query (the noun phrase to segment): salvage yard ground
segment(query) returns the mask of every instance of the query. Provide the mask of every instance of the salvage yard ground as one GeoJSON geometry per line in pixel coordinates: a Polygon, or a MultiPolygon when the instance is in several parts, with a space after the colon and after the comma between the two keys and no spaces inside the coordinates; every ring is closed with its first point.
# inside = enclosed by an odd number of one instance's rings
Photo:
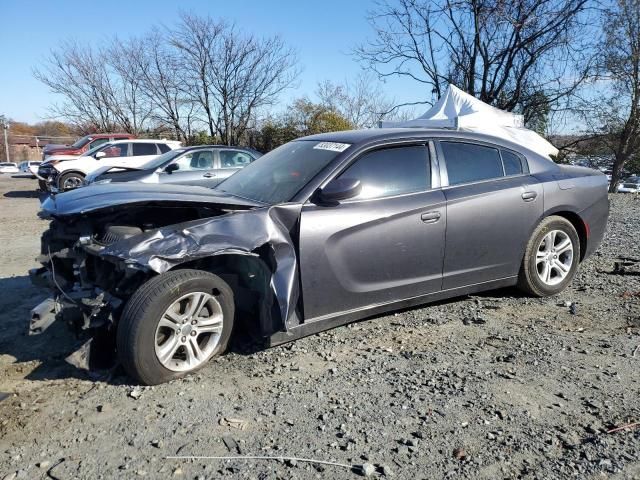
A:
{"type": "Polygon", "coordinates": [[[292,461],[190,459],[165,459],[174,455],[298,457],[377,467],[375,474],[402,478],[595,478],[640,479],[640,426],[611,430],[640,421],[640,264],[633,261],[640,258],[640,197],[614,194],[608,231],[600,251],[582,266],[572,286],[556,298],[530,299],[511,289],[449,301],[371,319],[268,350],[256,349],[244,339],[234,342],[230,353],[216,360],[190,378],[151,388],[134,387],[119,370],[109,381],[94,381],[63,361],[75,345],[60,324],[38,337],[26,336],[29,312],[45,295],[30,285],[26,271],[36,265],[40,235],[48,225],[35,216],[40,205],[34,181],[1,175],[0,186],[0,391],[11,394],[0,404],[0,478],[254,478],[347,478],[356,474],[343,467],[292,461]]]}

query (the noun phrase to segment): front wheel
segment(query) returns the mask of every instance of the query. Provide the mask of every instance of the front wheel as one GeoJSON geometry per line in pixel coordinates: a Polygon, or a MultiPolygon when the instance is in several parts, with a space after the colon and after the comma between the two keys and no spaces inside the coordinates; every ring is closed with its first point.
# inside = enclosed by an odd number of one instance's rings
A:
{"type": "Polygon", "coordinates": [[[82,174],[75,172],[70,172],[65,174],[61,175],[58,183],[59,190],[63,192],[78,188],[82,186],[84,182],[84,177],[82,174]]]}
{"type": "Polygon", "coordinates": [[[232,289],[218,276],[200,270],[176,270],[157,276],[141,286],[131,297],[125,307],[118,326],[117,339],[118,357],[128,374],[145,384],[154,385],[187,375],[204,366],[211,358],[224,352],[230,339],[234,321],[234,302],[232,289]]]}
{"type": "Polygon", "coordinates": [[[574,277],[579,263],[580,255],[580,244],[578,235],[573,225],[567,219],[557,216],[551,216],[544,219],[534,231],[527,245],[519,276],[518,285],[520,289],[532,295],[540,297],[555,295],[564,290],[574,277]]]}

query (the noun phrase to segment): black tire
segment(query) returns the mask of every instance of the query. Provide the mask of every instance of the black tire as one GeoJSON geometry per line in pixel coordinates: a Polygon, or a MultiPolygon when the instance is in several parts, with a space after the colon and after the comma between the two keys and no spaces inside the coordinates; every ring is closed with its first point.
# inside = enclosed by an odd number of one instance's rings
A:
{"type": "Polygon", "coordinates": [[[38,179],[38,184],[40,191],[45,192],[47,192],[48,191],[47,184],[44,180],[38,179]]]}
{"type": "Polygon", "coordinates": [[[58,181],[58,188],[60,192],[71,190],[73,188],[63,188],[67,180],[73,179],[80,182],[78,183],[81,185],[85,178],[83,174],[76,172],[71,172],[61,175],[58,181]]]}
{"type": "Polygon", "coordinates": [[[543,297],[555,295],[561,292],[572,280],[575,275],[580,259],[580,243],[578,235],[573,225],[565,218],[558,216],[549,216],[541,221],[541,222],[534,231],[527,245],[520,271],[518,281],[518,288],[530,295],[539,297],[543,297]],[[563,232],[568,236],[572,243],[573,251],[571,266],[565,278],[559,283],[555,285],[548,285],[539,278],[536,260],[536,254],[543,239],[547,234],[554,230],[559,230],[563,232]]]}
{"type": "Polygon", "coordinates": [[[118,357],[128,374],[143,384],[152,385],[163,383],[192,373],[205,365],[206,361],[199,366],[189,371],[176,372],[168,369],[158,359],[155,352],[155,334],[158,323],[166,310],[178,299],[184,295],[193,292],[202,292],[211,293],[221,306],[223,314],[223,327],[219,343],[206,360],[225,352],[233,329],[235,311],[233,292],[226,282],[217,276],[203,271],[186,269],[173,271],[156,276],[141,286],[130,298],[124,308],[117,330],[117,349],[118,357]]]}

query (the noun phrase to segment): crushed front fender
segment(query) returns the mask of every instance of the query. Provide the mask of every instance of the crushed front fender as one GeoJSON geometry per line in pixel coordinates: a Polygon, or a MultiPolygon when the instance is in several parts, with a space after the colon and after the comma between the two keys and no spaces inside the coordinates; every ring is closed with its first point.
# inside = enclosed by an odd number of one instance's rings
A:
{"type": "Polygon", "coordinates": [[[149,269],[157,273],[163,273],[183,263],[223,254],[235,254],[259,256],[270,266],[272,273],[271,288],[277,300],[285,331],[298,301],[299,289],[296,249],[292,240],[292,233],[297,226],[301,208],[299,204],[282,205],[232,212],[222,216],[192,221],[160,228],[124,240],[107,247],[100,252],[101,256],[120,260],[130,265],[145,269],[149,269]],[[272,258],[264,258],[264,246],[269,251],[272,258]]]}

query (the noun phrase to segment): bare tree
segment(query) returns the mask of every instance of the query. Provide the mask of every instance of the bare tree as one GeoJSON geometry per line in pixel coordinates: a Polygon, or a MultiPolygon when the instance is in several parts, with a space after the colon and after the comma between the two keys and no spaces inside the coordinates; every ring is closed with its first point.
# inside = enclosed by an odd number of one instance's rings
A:
{"type": "Polygon", "coordinates": [[[382,0],[368,19],[374,31],[373,39],[355,50],[356,57],[382,78],[392,76],[407,77],[424,84],[436,97],[440,97],[447,83],[451,83],[484,101],[505,110],[522,112],[528,122],[532,113],[551,105],[556,106],[573,94],[581,83],[590,75],[593,65],[593,50],[585,46],[590,39],[590,0],[382,0]]]}
{"type": "Polygon", "coordinates": [[[592,108],[588,116],[597,123],[593,132],[614,156],[610,191],[614,193],[626,163],[640,155],[640,0],[617,0],[614,6],[607,9],[603,15],[603,23],[604,39],[600,49],[603,61],[604,77],[600,84],[606,86],[598,90],[598,95],[591,104],[592,108]],[[608,94],[601,94],[608,90],[608,94]]]}
{"type": "Polygon", "coordinates": [[[63,102],[52,108],[53,114],[70,120],[77,125],[90,125],[94,128],[103,131],[111,131],[119,129],[132,133],[137,133],[142,130],[149,117],[150,109],[141,92],[138,71],[130,60],[129,55],[122,55],[116,47],[97,49],[90,46],[82,46],[76,42],[66,42],[52,52],[45,66],[34,71],[34,75],[54,92],[63,98],[63,102]]]}
{"type": "Polygon", "coordinates": [[[369,73],[362,72],[351,81],[347,80],[341,84],[326,80],[318,84],[316,93],[322,105],[339,113],[352,125],[356,128],[368,128],[375,127],[379,121],[389,118],[394,110],[394,101],[386,97],[376,79],[369,73]]]}
{"type": "Polygon", "coordinates": [[[131,72],[135,72],[143,94],[151,106],[150,116],[156,125],[168,125],[174,132],[177,138],[186,141],[191,134],[193,114],[196,106],[185,92],[185,73],[181,68],[181,62],[176,51],[168,44],[166,36],[159,29],[154,29],[151,33],[141,38],[117,43],[120,54],[127,58],[126,62],[131,64],[131,72]]]}

